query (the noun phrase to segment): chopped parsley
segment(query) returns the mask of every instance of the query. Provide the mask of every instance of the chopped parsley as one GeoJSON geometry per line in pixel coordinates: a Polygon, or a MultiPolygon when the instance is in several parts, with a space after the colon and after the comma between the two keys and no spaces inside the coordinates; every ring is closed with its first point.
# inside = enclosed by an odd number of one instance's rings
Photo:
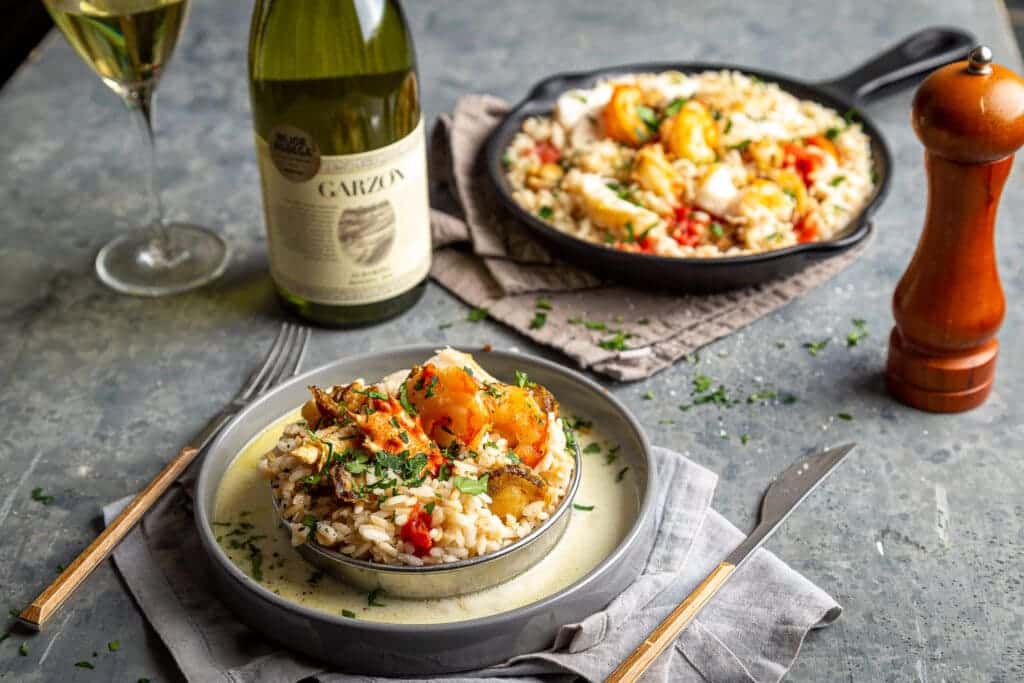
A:
{"type": "Polygon", "coordinates": [[[500,399],[503,395],[503,393],[498,387],[495,383],[486,383],[485,386],[485,392],[491,397],[496,399],[500,399]]]}
{"type": "Polygon", "coordinates": [[[605,330],[606,328],[605,323],[598,321],[583,321],[584,327],[588,330],[605,330]]]}
{"type": "Polygon", "coordinates": [[[28,656],[28,646],[26,642],[22,642],[19,647],[18,650],[20,656],[28,656]]]}
{"type": "Polygon", "coordinates": [[[649,107],[642,105],[636,107],[637,115],[652,132],[656,131],[658,127],[659,121],[657,114],[649,107]]]}
{"type": "Polygon", "coordinates": [[[585,511],[590,511],[594,510],[595,506],[593,505],[583,505],[574,503],[572,507],[576,510],[585,511]]]}
{"type": "Polygon", "coordinates": [[[39,502],[44,505],[50,505],[55,501],[55,497],[51,495],[46,495],[41,487],[33,488],[30,494],[32,500],[39,502]]]}
{"type": "Polygon", "coordinates": [[[799,399],[795,395],[791,394],[787,394],[782,397],[782,404],[788,405],[795,404],[799,399]]]}
{"type": "Polygon", "coordinates": [[[840,128],[836,127],[831,127],[826,130],[824,134],[827,139],[832,140],[838,137],[841,132],[842,132],[840,128]]]}
{"type": "Polygon", "coordinates": [[[693,390],[693,394],[701,394],[711,389],[712,385],[712,379],[706,375],[702,374],[696,374],[692,380],[693,390]]]}
{"type": "Polygon", "coordinates": [[[599,341],[597,345],[606,350],[611,350],[620,351],[627,350],[626,340],[633,335],[620,330],[612,337],[599,341]]]}
{"type": "Polygon", "coordinates": [[[93,670],[96,666],[91,662],[84,660],[83,661],[79,661],[74,664],[75,667],[93,670]]]}
{"type": "Polygon", "coordinates": [[[848,126],[856,122],[857,119],[860,118],[860,114],[858,110],[853,107],[845,112],[843,116],[844,120],[848,126]]]}
{"type": "Polygon", "coordinates": [[[846,180],[845,175],[838,175],[831,180],[829,184],[833,187],[836,187],[846,180]]]}
{"type": "Polygon", "coordinates": [[[446,481],[450,478],[451,472],[451,466],[446,463],[441,466],[439,470],[438,479],[440,481],[446,481]]]}
{"type": "Polygon", "coordinates": [[[746,401],[751,404],[756,402],[774,399],[778,396],[777,392],[772,390],[762,390],[751,394],[747,397],[746,401]]]}
{"type": "Polygon", "coordinates": [[[119,640],[112,640],[107,643],[107,647],[109,652],[117,652],[120,648],[120,644],[119,640]]]}
{"type": "Polygon", "coordinates": [[[750,435],[748,433],[744,433],[740,435],[740,441],[742,445],[747,445],[750,439],[750,435]]]}
{"type": "Polygon", "coordinates": [[[474,307],[467,315],[467,320],[470,322],[478,322],[487,318],[489,314],[489,309],[482,307],[474,307]]]}
{"type": "Polygon", "coordinates": [[[522,388],[527,387],[531,387],[535,386],[535,383],[531,382],[528,377],[527,373],[520,371],[518,369],[514,371],[515,381],[516,386],[522,388]]]}
{"type": "Polygon", "coordinates": [[[462,368],[465,373],[471,377],[473,377],[474,373],[472,368],[468,366],[465,366],[462,368]]]}
{"type": "Polygon", "coordinates": [[[734,402],[728,396],[723,385],[719,385],[715,390],[709,393],[698,396],[693,400],[693,405],[713,404],[724,407],[730,407],[734,402]]]}
{"type": "Polygon", "coordinates": [[[450,322],[445,322],[437,325],[437,329],[440,330],[448,329],[448,328],[452,327],[454,323],[450,322]]]}
{"type": "Polygon", "coordinates": [[[378,599],[380,595],[384,593],[384,589],[380,588],[376,588],[368,593],[367,600],[368,606],[373,607],[383,607],[387,604],[380,603],[378,599]]]}
{"type": "MultiPolygon", "coordinates": [[[[400,386],[399,391],[399,402],[403,409],[411,416],[415,417],[418,414],[415,408],[408,398],[407,391],[407,385],[404,381],[400,386]]],[[[479,310],[478,308],[473,310],[479,310]]]]}
{"type": "Polygon", "coordinates": [[[620,449],[620,445],[616,445],[609,449],[609,450],[605,457],[606,461],[606,464],[612,464],[618,457],[618,453],[620,449]]]}
{"type": "Polygon", "coordinates": [[[547,297],[541,296],[536,299],[535,305],[537,309],[550,311],[553,308],[551,300],[547,297]]]}
{"type": "Polygon", "coordinates": [[[547,314],[541,311],[537,311],[529,323],[529,329],[539,329],[543,328],[546,324],[547,320],[547,314]]]}
{"type": "Polygon", "coordinates": [[[713,235],[720,238],[724,236],[725,232],[723,227],[720,223],[716,222],[712,222],[710,225],[710,230],[713,235]]]}
{"type": "Polygon", "coordinates": [[[741,152],[745,152],[751,143],[751,139],[745,139],[738,143],[730,145],[726,148],[729,150],[737,150],[741,152]]]}
{"type": "MultiPolygon", "coordinates": [[[[432,398],[435,394],[434,390],[439,380],[439,376],[433,376],[427,386],[425,394],[425,398],[432,398]]],[[[405,442],[408,443],[407,439],[405,442]]]]}
{"type": "Polygon", "coordinates": [[[856,346],[862,339],[868,336],[868,332],[866,328],[866,321],[862,319],[853,319],[854,330],[848,333],[846,339],[846,343],[848,347],[856,346]]]}
{"type": "Polygon", "coordinates": [[[677,97],[672,100],[667,106],[664,111],[665,119],[676,115],[681,109],[689,98],[677,97]]]}
{"type": "Polygon", "coordinates": [[[456,489],[469,495],[478,495],[486,492],[489,475],[485,474],[482,478],[476,479],[461,476],[457,476],[453,479],[453,483],[456,489]]]}
{"type": "Polygon", "coordinates": [[[389,398],[387,394],[382,392],[370,389],[364,390],[354,390],[355,393],[362,394],[374,399],[382,400],[386,400],[389,398]]]}
{"type": "Polygon", "coordinates": [[[629,466],[623,468],[617,473],[616,478],[616,483],[623,481],[623,480],[629,469],[629,466]]]}
{"type": "Polygon", "coordinates": [[[511,451],[507,454],[507,458],[515,464],[522,464],[522,460],[513,452],[511,451]]]}
{"type": "Polygon", "coordinates": [[[424,506],[424,510],[428,515],[432,513],[436,506],[436,501],[431,501],[431,502],[424,506]]]}
{"type": "Polygon", "coordinates": [[[826,338],[819,341],[815,341],[805,342],[801,345],[806,348],[811,356],[816,356],[828,346],[830,340],[826,338]]]}
{"type": "Polygon", "coordinates": [[[643,394],[642,398],[645,400],[654,400],[655,396],[653,392],[649,391],[648,391],[643,394]]]}
{"type": "Polygon", "coordinates": [[[593,454],[601,452],[601,447],[597,442],[592,442],[582,449],[582,453],[587,454],[593,454]]]}
{"type": "Polygon", "coordinates": [[[504,152],[501,157],[501,162],[503,167],[507,168],[511,166],[512,162],[511,157],[508,152],[504,152]]]}
{"type": "Polygon", "coordinates": [[[836,414],[836,418],[846,421],[851,421],[854,419],[852,415],[845,412],[841,412],[836,414]]]}
{"type": "Polygon", "coordinates": [[[552,207],[548,206],[543,206],[537,211],[537,215],[541,218],[545,220],[549,220],[554,216],[554,211],[552,207]]]}
{"type": "Polygon", "coordinates": [[[731,131],[733,124],[731,119],[729,119],[726,124],[723,130],[723,134],[727,134],[731,131]]]}

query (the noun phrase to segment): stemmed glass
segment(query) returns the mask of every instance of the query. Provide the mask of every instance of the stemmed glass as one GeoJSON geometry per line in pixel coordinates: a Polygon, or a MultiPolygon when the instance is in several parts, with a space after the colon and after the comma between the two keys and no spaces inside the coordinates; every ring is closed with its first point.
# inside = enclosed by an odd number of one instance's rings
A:
{"type": "Polygon", "coordinates": [[[142,133],[146,149],[146,184],[152,218],[146,228],[134,230],[116,238],[101,249],[96,258],[96,270],[101,280],[115,290],[133,295],[160,296],[189,290],[213,280],[223,272],[228,260],[228,247],[221,237],[206,228],[187,224],[165,222],[156,176],[156,156],[152,123],[152,102],[154,90],[177,42],[188,13],[188,0],[43,0],[54,21],[80,56],[125,103],[142,133]]]}

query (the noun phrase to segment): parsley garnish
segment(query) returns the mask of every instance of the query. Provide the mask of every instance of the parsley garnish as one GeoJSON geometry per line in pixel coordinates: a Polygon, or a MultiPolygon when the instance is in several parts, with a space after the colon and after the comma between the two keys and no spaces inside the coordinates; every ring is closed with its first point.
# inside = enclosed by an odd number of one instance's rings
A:
{"type": "Polygon", "coordinates": [[[436,506],[436,502],[435,501],[431,501],[431,502],[424,506],[424,510],[428,515],[432,513],[436,506]]]}
{"type": "Polygon", "coordinates": [[[407,385],[404,381],[400,386],[399,391],[399,402],[403,409],[410,415],[414,417],[418,414],[415,408],[408,398],[407,391],[407,385]]]}
{"type": "Polygon", "coordinates": [[[453,479],[453,483],[456,489],[469,495],[478,495],[486,492],[489,474],[485,474],[482,478],[476,479],[461,476],[457,476],[453,479]]]}
{"type": "Polygon", "coordinates": [[[655,396],[653,392],[649,391],[648,391],[643,394],[642,398],[645,400],[654,400],[655,396]]]}
{"type": "Polygon", "coordinates": [[[655,112],[649,107],[640,104],[636,109],[637,114],[647,127],[653,132],[657,130],[659,121],[655,112]]]}
{"type": "Polygon", "coordinates": [[[605,323],[598,321],[583,321],[584,327],[588,330],[605,330],[606,328],[605,323]]]}
{"type": "Polygon", "coordinates": [[[27,656],[28,652],[28,646],[26,642],[22,642],[19,647],[18,651],[20,656],[27,656]]]}
{"type": "Polygon", "coordinates": [[[387,605],[382,603],[378,602],[378,597],[385,592],[383,588],[377,588],[371,591],[370,591],[367,597],[367,602],[368,606],[373,607],[383,607],[387,605]]]}
{"type": "Polygon", "coordinates": [[[384,400],[388,400],[388,394],[371,389],[367,389],[365,390],[354,390],[355,393],[362,394],[374,399],[384,400]]]}
{"type": "Polygon", "coordinates": [[[667,106],[664,111],[665,119],[674,116],[678,113],[689,98],[674,98],[667,106]]]}
{"type": "Polygon", "coordinates": [[[709,403],[725,407],[731,406],[733,402],[727,395],[724,386],[720,385],[714,391],[697,397],[693,402],[694,405],[701,405],[709,403]]]}
{"type": "Polygon", "coordinates": [[[738,143],[730,145],[726,148],[729,150],[737,150],[744,153],[751,143],[751,139],[745,139],[738,143]]]}
{"type": "Polygon", "coordinates": [[[755,392],[747,397],[747,403],[754,403],[759,401],[775,399],[778,395],[776,391],[770,390],[764,390],[755,392]]]}
{"type": "Polygon", "coordinates": [[[508,459],[515,464],[522,464],[522,460],[513,452],[510,451],[507,455],[508,459]]]}
{"type": "Polygon", "coordinates": [[[446,481],[450,478],[451,470],[451,466],[447,464],[443,464],[439,469],[438,480],[441,481],[446,481]]]}
{"type": "Polygon", "coordinates": [[[535,314],[529,324],[529,329],[540,329],[544,327],[547,321],[547,314],[538,310],[535,314]]]}
{"type": "Polygon", "coordinates": [[[614,462],[618,457],[618,452],[620,449],[620,445],[616,445],[609,449],[609,450],[605,457],[606,459],[606,464],[610,464],[614,462]]]}
{"type": "Polygon", "coordinates": [[[862,319],[853,319],[854,330],[849,333],[846,338],[846,342],[848,347],[856,346],[863,338],[868,336],[868,332],[866,328],[866,321],[862,319]]]}
{"type": "Polygon", "coordinates": [[[837,127],[829,127],[825,132],[825,137],[830,140],[834,140],[841,133],[841,129],[837,127]]]}
{"type": "Polygon", "coordinates": [[[479,307],[474,307],[467,315],[467,320],[470,322],[478,322],[487,318],[489,314],[489,310],[487,308],[479,307]]]}
{"type": "Polygon", "coordinates": [[[723,134],[727,134],[731,131],[733,124],[731,119],[729,119],[726,124],[723,130],[723,134]]]}
{"type": "Polygon", "coordinates": [[[618,351],[627,350],[626,340],[633,335],[619,330],[613,337],[599,341],[598,344],[601,348],[608,350],[614,350],[618,351]]]}
{"type": "Polygon", "coordinates": [[[828,338],[815,342],[805,342],[802,346],[807,349],[811,356],[816,356],[828,346],[830,340],[828,338]]]}
{"type": "Polygon", "coordinates": [[[512,165],[512,159],[508,152],[504,152],[501,157],[501,162],[504,167],[507,168],[512,165]]]}
{"type": "Polygon", "coordinates": [[[553,306],[551,301],[546,297],[541,296],[537,298],[535,305],[537,309],[544,310],[552,310],[553,306]]]}
{"type": "Polygon", "coordinates": [[[582,449],[582,453],[587,454],[601,453],[601,447],[597,442],[592,442],[582,449]]]}
{"type": "Polygon", "coordinates": [[[836,413],[836,417],[842,420],[847,421],[851,421],[854,419],[852,415],[844,412],[836,413]]]}
{"type": "Polygon", "coordinates": [[[75,667],[88,669],[92,670],[95,669],[94,664],[88,661],[82,660],[84,661],[79,661],[74,664],[75,667]]]}
{"type": "Polygon", "coordinates": [[[514,372],[516,386],[521,388],[526,387],[534,387],[536,383],[530,382],[527,373],[521,371],[517,369],[514,372]]]}
{"type": "Polygon", "coordinates": [[[50,505],[55,501],[55,497],[51,495],[46,495],[41,487],[33,488],[30,494],[32,500],[42,503],[44,505],[50,505]]]}
{"type": "Polygon", "coordinates": [[[120,648],[120,644],[119,640],[112,640],[107,643],[108,651],[111,652],[117,652],[120,648]]]}
{"type": "Polygon", "coordinates": [[[554,216],[554,211],[552,207],[548,206],[543,206],[537,211],[537,215],[541,218],[545,220],[549,220],[554,216]]]}
{"type": "Polygon", "coordinates": [[[830,186],[836,187],[845,181],[845,175],[840,175],[833,178],[830,182],[830,186]]]}
{"type": "Polygon", "coordinates": [[[503,395],[503,393],[498,387],[495,383],[486,383],[485,386],[485,392],[493,398],[500,399],[503,395]]]}
{"type": "Polygon", "coordinates": [[[693,388],[693,393],[697,394],[703,393],[711,389],[712,384],[712,379],[706,375],[702,374],[696,374],[692,380],[693,388]]]}
{"type": "Polygon", "coordinates": [[[795,395],[791,394],[785,394],[782,399],[782,403],[786,405],[790,405],[796,403],[799,399],[795,395]]]}
{"type": "Polygon", "coordinates": [[[720,238],[724,236],[725,232],[723,227],[720,223],[716,222],[712,222],[710,225],[710,230],[713,235],[720,238]]]}
{"type": "Polygon", "coordinates": [[[425,398],[432,398],[435,394],[434,390],[439,381],[439,376],[433,376],[430,381],[427,385],[425,394],[425,398]]]}
{"type": "Polygon", "coordinates": [[[576,510],[585,511],[591,511],[596,507],[593,505],[583,505],[574,503],[572,507],[576,510]]]}
{"type": "Polygon", "coordinates": [[[342,616],[348,618],[354,619],[356,618],[356,614],[352,611],[347,609],[343,609],[342,612],[342,616]]]}
{"type": "Polygon", "coordinates": [[[742,445],[746,445],[748,443],[750,439],[750,435],[748,433],[744,433],[740,435],[740,441],[742,445]]]}
{"type": "Polygon", "coordinates": [[[616,483],[623,481],[624,478],[629,469],[629,466],[623,468],[617,473],[616,478],[616,483]]]}

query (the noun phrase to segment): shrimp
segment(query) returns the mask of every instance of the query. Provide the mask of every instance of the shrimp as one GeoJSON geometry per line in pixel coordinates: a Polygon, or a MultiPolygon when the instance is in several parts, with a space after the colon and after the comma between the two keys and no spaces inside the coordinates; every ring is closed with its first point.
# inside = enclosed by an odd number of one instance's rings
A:
{"type": "Polygon", "coordinates": [[[551,395],[541,388],[535,395],[533,387],[521,387],[513,385],[490,385],[488,396],[492,414],[492,431],[506,439],[510,449],[514,451],[523,463],[531,467],[537,465],[546,453],[549,427],[548,412],[543,405],[551,395]]]}
{"type": "Polygon", "coordinates": [[[716,149],[719,137],[718,129],[708,109],[697,100],[689,100],[676,115],[665,119],[660,125],[661,138],[668,151],[678,157],[685,158],[698,163],[710,163],[716,160],[716,149]]]}
{"type": "Polygon", "coordinates": [[[404,384],[405,393],[418,415],[425,433],[444,448],[456,441],[464,445],[472,443],[490,421],[490,415],[484,400],[483,385],[463,368],[454,366],[439,368],[430,363],[424,366],[413,368],[404,384]]]}
{"type": "Polygon", "coordinates": [[[614,90],[608,103],[602,111],[601,118],[602,124],[608,137],[619,142],[635,147],[639,147],[650,139],[651,135],[644,121],[641,117],[639,107],[643,105],[643,92],[639,87],[628,85],[617,85],[614,90]]]}
{"type": "Polygon", "coordinates": [[[630,177],[645,189],[652,192],[673,206],[678,205],[682,182],[678,175],[664,154],[664,150],[660,144],[650,144],[640,149],[636,155],[630,177]]]}

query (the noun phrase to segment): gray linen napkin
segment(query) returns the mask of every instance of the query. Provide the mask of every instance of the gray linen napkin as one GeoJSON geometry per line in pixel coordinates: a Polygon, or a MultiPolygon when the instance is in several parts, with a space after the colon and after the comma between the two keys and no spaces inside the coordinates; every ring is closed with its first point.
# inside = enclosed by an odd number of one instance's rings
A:
{"type": "Polygon", "coordinates": [[[528,230],[501,208],[484,169],[480,152],[489,134],[509,107],[504,101],[488,95],[470,95],[459,98],[452,116],[441,116],[433,131],[430,155],[430,177],[434,183],[447,188],[457,203],[450,212],[434,208],[431,221],[435,247],[432,277],[458,297],[475,306],[488,308],[491,316],[540,343],[563,351],[581,366],[620,381],[646,378],[709,343],[744,327],[836,275],[866,249],[866,244],[807,268],[787,278],[736,291],[711,295],[680,295],[637,290],[602,283],[591,274],[557,261],[531,236],[528,230]],[[599,343],[613,335],[606,330],[592,330],[568,321],[580,317],[630,332],[627,351],[602,348],[599,343]],[[542,328],[531,327],[540,293],[553,303],[542,328]],[[457,247],[468,242],[472,250],[457,247]]]}
{"type": "MultiPolygon", "coordinates": [[[[646,563],[641,577],[602,611],[577,624],[564,625],[550,650],[516,657],[501,666],[444,678],[453,681],[518,681],[603,680],[740,541],[744,535],[710,506],[718,476],[673,451],[657,448],[654,453],[659,476],[657,538],[650,557],[635,560],[646,563]]],[[[207,565],[191,516],[191,481],[187,480],[167,494],[115,551],[113,558],[133,596],[189,681],[289,682],[307,678],[325,683],[386,680],[335,673],[310,660],[280,648],[243,626],[210,591],[207,565]]],[[[808,631],[834,622],[842,610],[829,595],[767,551],[760,550],[650,669],[644,680],[670,682],[777,681],[789,670],[808,631]]],[[[108,524],[127,502],[127,498],[103,508],[108,524]]]]}

